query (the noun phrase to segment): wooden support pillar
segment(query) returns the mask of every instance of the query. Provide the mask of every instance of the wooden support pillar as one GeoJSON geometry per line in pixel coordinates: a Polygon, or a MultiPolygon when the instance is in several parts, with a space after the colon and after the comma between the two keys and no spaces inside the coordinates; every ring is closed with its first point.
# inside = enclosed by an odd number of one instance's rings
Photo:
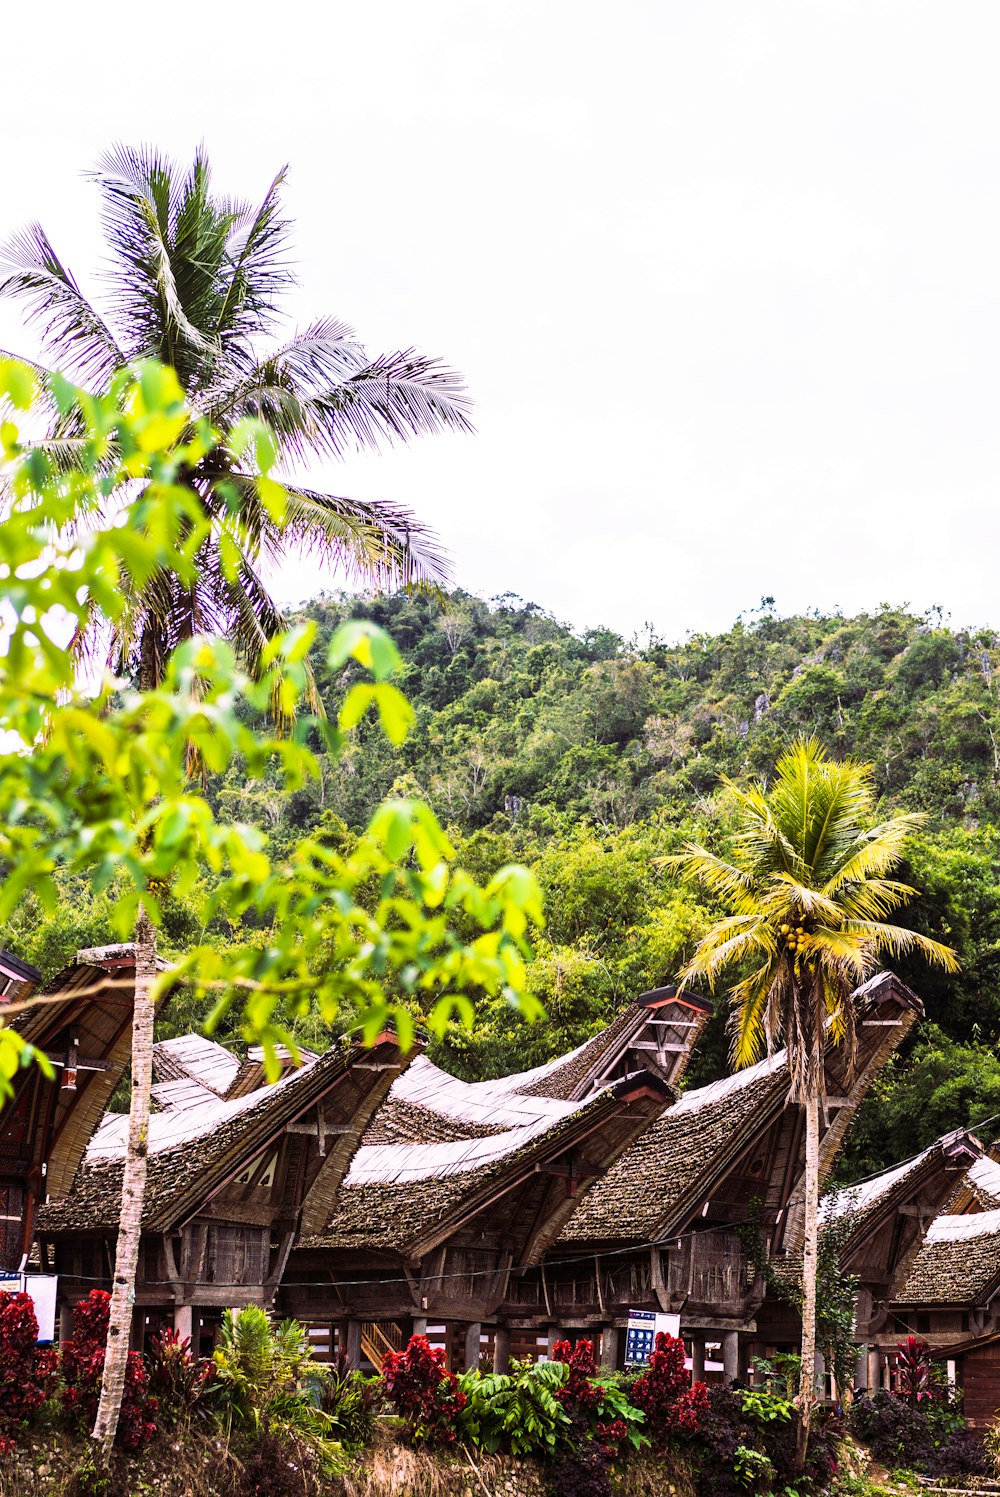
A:
{"type": "MultiPolygon", "coordinates": [[[[193,1340],[193,1307],[189,1304],[175,1304],[173,1321],[175,1333],[182,1339],[193,1340]]],[[[196,1349],[192,1346],[192,1355],[197,1355],[196,1349]]]]}
{"type": "Polygon", "coordinates": [[[71,1304],[65,1301],[61,1305],[59,1311],[59,1337],[60,1341],[72,1339],[74,1330],[73,1313],[73,1308],[71,1304]]]}
{"type": "Polygon", "coordinates": [[[855,1370],[855,1387],[862,1391],[867,1390],[869,1386],[869,1352],[867,1347],[859,1347],[855,1370]]]}
{"type": "Polygon", "coordinates": [[[496,1325],[494,1333],[494,1344],[493,1367],[495,1374],[505,1374],[509,1372],[510,1365],[511,1337],[510,1329],[505,1325],[496,1325]]]}
{"type": "Polygon", "coordinates": [[[548,1356],[551,1361],[554,1357],[554,1350],[557,1343],[564,1338],[559,1327],[551,1324],[547,1329],[548,1349],[548,1356]]]}
{"type": "Polygon", "coordinates": [[[352,1370],[360,1369],[361,1359],[361,1322],[355,1319],[350,1319],[347,1324],[346,1350],[348,1367],[352,1370]]]}
{"type": "Polygon", "coordinates": [[[873,1394],[881,1389],[881,1359],[877,1348],[869,1348],[867,1355],[868,1369],[866,1383],[867,1390],[873,1394]]]}
{"type": "Polygon", "coordinates": [[[481,1322],[467,1323],[465,1338],[465,1371],[473,1371],[478,1367],[481,1344],[481,1322]]]}
{"type": "Polygon", "coordinates": [[[428,1321],[426,1317],[413,1317],[411,1334],[414,1336],[421,1336],[426,1337],[428,1321]]]}
{"type": "Polygon", "coordinates": [[[705,1371],[705,1341],[701,1338],[692,1338],[692,1382],[704,1381],[705,1371]]]}
{"type": "Polygon", "coordinates": [[[601,1365],[612,1371],[618,1368],[619,1346],[620,1338],[618,1328],[611,1326],[607,1326],[602,1329],[601,1336],[601,1365]]]}
{"type": "Polygon", "coordinates": [[[721,1334],[724,1375],[724,1384],[729,1385],[735,1381],[739,1374],[739,1333],[735,1331],[726,1331],[721,1334]]]}

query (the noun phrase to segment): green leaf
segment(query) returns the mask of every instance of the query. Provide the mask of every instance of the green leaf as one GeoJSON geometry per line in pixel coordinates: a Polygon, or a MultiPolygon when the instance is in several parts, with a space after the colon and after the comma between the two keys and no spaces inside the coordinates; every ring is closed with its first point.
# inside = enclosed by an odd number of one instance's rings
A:
{"type": "Polygon", "coordinates": [[[399,745],[403,743],[414,721],[413,707],[399,689],[390,684],[378,684],[373,689],[380,719],[386,735],[392,743],[399,745]]]}
{"type": "Polygon", "coordinates": [[[366,714],[375,698],[377,687],[367,683],[359,683],[350,688],[341,707],[338,719],[339,727],[344,731],[348,731],[356,726],[366,714]]]}
{"type": "Polygon", "coordinates": [[[335,631],[328,647],[327,660],[331,669],[338,670],[352,659],[370,671],[378,682],[402,669],[402,659],[395,644],[386,632],[368,620],[348,620],[335,631]]]}
{"type": "Polygon", "coordinates": [[[0,363],[0,398],[6,398],[15,409],[23,411],[29,410],[37,397],[38,390],[37,381],[33,371],[19,360],[3,359],[0,363]]]}

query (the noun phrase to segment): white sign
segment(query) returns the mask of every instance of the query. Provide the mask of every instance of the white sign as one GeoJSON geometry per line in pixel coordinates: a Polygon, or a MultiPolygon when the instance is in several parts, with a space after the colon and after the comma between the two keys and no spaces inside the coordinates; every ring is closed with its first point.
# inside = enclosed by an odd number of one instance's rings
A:
{"type": "Polygon", "coordinates": [[[630,1309],[627,1324],[625,1366],[629,1367],[647,1364],[655,1346],[656,1334],[664,1333],[678,1338],[680,1334],[680,1315],[666,1314],[630,1309]]]}
{"type": "Polygon", "coordinates": [[[52,1343],[55,1338],[56,1297],[58,1276],[11,1273],[0,1273],[0,1288],[10,1292],[25,1292],[31,1297],[38,1325],[38,1343],[52,1343]]]}

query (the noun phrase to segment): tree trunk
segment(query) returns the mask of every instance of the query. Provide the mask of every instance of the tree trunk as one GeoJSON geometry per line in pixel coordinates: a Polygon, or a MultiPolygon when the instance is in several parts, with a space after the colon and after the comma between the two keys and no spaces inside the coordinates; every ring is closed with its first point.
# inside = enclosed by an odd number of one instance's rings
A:
{"type": "Polygon", "coordinates": [[[819,1098],[814,1080],[804,1103],[806,1125],[804,1195],[804,1235],[801,1357],[802,1361],[798,1399],[799,1421],[796,1456],[798,1469],[804,1469],[812,1410],[815,1400],[816,1307],[816,1288],[819,1218],[819,1098]]]}
{"type": "Polygon", "coordinates": [[[156,929],[141,903],[135,925],[135,977],[129,1126],[108,1333],[99,1405],[92,1436],[105,1458],[110,1454],[118,1426],[127,1368],[144,1195],[146,1182],[154,1026],[153,986],[156,978],[156,929]]]}

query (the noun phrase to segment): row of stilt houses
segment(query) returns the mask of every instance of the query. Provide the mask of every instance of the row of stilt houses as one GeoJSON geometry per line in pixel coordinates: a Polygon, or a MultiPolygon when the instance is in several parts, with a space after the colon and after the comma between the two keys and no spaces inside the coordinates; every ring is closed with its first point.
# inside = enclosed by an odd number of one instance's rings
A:
{"type": "MultiPolygon", "coordinates": [[[[706,1086],[683,1088],[684,1071],[711,1012],[709,1003],[667,986],[642,995],[590,1041],[547,1065],[496,1080],[464,1083],[382,1033],[371,1046],[343,1042],[266,1082],[261,1052],[238,1056],[201,1035],[156,1044],[147,1190],[135,1304],[135,1342],[170,1323],[207,1353],[225,1308],[258,1304],[307,1324],[317,1354],[375,1368],[415,1332],[443,1345],[453,1368],[546,1354],[556,1339],[590,1337],[607,1366],[623,1366],[630,1315],[666,1316],[687,1343],[693,1376],[745,1377],[754,1357],[796,1348],[799,1329],[792,1304],[770,1291],[759,1258],[790,1274],[802,1249],[804,1140],[801,1109],[786,1105],[788,1078],[783,1054],[706,1086]]],[[[128,946],[83,951],[42,1003],[13,1020],[52,1063],[53,1077],[26,1068],[0,1116],[0,1268],[55,1274],[63,1329],[76,1301],[111,1281],[127,1119],[105,1109],[128,1061],[134,960],[128,946]]],[[[970,1133],[959,1130],[894,1169],[824,1199],[826,1221],[847,1217],[840,1247],[845,1268],[857,1275],[858,1383],[874,1389],[891,1379],[895,1345],[905,1333],[924,1335],[966,1388],[970,1416],[989,1418],[1000,1401],[1000,1168],[970,1133]]],[[[874,1080],[922,1014],[920,1002],[894,975],[882,972],[857,991],[857,1055],[831,1045],[826,1057],[822,1176],[832,1173],[852,1120],[874,1080]]],[[[0,953],[0,1006],[24,1000],[39,975],[15,958],[0,953]]]]}

